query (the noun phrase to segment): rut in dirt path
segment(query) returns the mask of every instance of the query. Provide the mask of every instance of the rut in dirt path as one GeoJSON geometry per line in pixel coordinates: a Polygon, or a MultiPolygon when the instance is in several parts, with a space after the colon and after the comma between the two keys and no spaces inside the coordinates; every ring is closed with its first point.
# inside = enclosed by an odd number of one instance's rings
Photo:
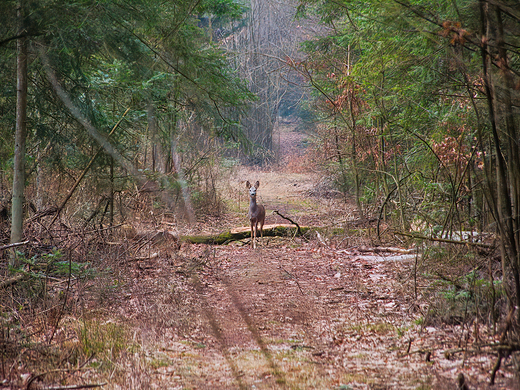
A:
{"type": "Polygon", "coordinates": [[[285,371],[279,365],[273,355],[283,349],[292,347],[282,345],[294,339],[295,348],[305,348],[309,351],[321,350],[318,335],[313,328],[317,322],[317,318],[327,314],[313,302],[321,295],[317,293],[317,286],[313,286],[308,283],[302,287],[285,250],[263,248],[255,249],[243,248],[238,251],[221,250],[220,266],[213,268],[213,278],[206,288],[197,278],[193,279],[204,306],[204,315],[210,325],[211,331],[230,367],[235,382],[240,389],[247,388],[254,384],[255,388],[285,388],[291,380],[287,378],[285,371]],[[251,352],[260,351],[263,360],[247,370],[239,370],[240,356],[251,352]],[[231,266],[224,264],[231,260],[231,266]]]}
{"type": "MultiPolygon", "coordinates": [[[[211,328],[213,335],[218,342],[222,354],[225,358],[231,370],[234,380],[240,389],[248,388],[242,379],[243,373],[239,371],[230,349],[246,347],[256,349],[251,345],[253,341],[260,350],[269,368],[270,373],[275,381],[269,381],[269,387],[273,388],[285,383],[284,373],[279,369],[259,331],[251,309],[244,303],[245,297],[240,294],[244,290],[243,285],[250,283],[237,272],[227,273],[222,270],[216,270],[215,275],[221,285],[217,293],[206,294],[197,274],[192,274],[192,281],[203,305],[204,314],[211,328]]],[[[254,264],[263,264],[261,250],[256,250],[249,257],[254,260],[254,264]]],[[[256,269],[264,275],[268,274],[268,268],[256,269]]]]}
{"type": "Polygon", "coordinates": [[[221,351],[229,365],[236,383],[240,389],[249,388],[242,379],[244,373],[239,371],[230,351],[237,348],[259,349],[268,367],[271,378],[264,384],[271,388],[284,387],[286,380],[284,372],[278,367],[260,332],[259,325],[265,321],[254,311],[255,303],[262,300],[260,296],[264,293],[255,293],[257,283],[267,286],[280,282],[279,272],[273,272],[273,266],[266,263],[261,249],[250,251],[245,258],[251,261],[237,268],[225,270],[221,269],[216,270],[215,275],[221,286],[216,292],[205,294],[197,276],[193,275],[193,279],[201,299],[204,303],[204,313],[211,328],[213,335],[218,341],[221,351]],[[221,293],[225,291],[225,296],[221,293]]]}
{"type": "Polygon", "coordinates": [[[211,328],[212,333],[217,340],[220,346],[220,352],[224,357],[230,369],[235,381],[241,390],[247,388],[242,381],[240,373],[229,351],[229,346],[226,340],[226,336],[223,334],[219,319],[218,319],[216,314],[211,305],[204,295],[201,283],[197,275],[192,273],[191,278],[202,303],[202,308],[206,318],[211,328]]]}

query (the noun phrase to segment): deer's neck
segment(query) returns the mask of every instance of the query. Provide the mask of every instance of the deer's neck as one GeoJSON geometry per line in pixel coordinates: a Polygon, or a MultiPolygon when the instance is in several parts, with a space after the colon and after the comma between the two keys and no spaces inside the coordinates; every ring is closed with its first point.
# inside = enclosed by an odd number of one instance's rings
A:
{"type": "Polygon", "coordinates": [[[253,214],[257,211],[258,207],[256,200],[256,196],[251,196],[250,199],[250,205],[249,209],[250,215],[255,215],[253,214]]]}

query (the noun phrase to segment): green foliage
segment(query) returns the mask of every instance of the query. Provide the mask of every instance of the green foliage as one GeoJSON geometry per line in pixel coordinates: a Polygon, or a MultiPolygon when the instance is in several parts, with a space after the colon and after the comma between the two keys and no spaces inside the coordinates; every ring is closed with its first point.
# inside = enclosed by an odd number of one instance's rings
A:
{"type": "Polygon", "coordinates": [[[73,261],[66,261],[62,260],[62,254],[58,249],[50,253],[44,253],[36,255],[30,258],[26,258],[22,252],[16,252],[21,264],[19,268],[11,268],[12,273],[19,273],[24,275],[35,281],[40,279],[44,279],[51,276],[58,277],[93,278],[95,274],[95,271],[89,263],[80,263],[73,261]]]}
{"type": "MultiPolygon", "coordinates": [[[[346,2],[305,0],[300,2],[300,17],[313,13],[332,28],[330,33],[305,42],[303,47],[308,57],[300,69],[314,88],[314,110],[321,123],[316,148],[322,156],[323,167],[340,191],[354,193],[357,181],[364,190],[355,194],[368,207],[383,207],[385,216],[395,215],[405,228],[413,218],[420,218],[427,224],[436,224],[449,231],[466,226],[483,226],[489,218],[482,213],[485,188],[472,185],[484,181],[482,154],[490,152],[485,145],[476,142],[480,130],[485,136],[490,129],[484,125],[488,112],[480,79],[482,63],[474,34],[479,30],[477,1],[434,2],[422,1],[398,3],[394,1],[368,1],[354,0],[346,2]]],[[[510,32],[507,39],[515,40],[510,32]]]]}
{"type": "MultiPolygon", "coordinates": [[[[131,109],[110,138],[110,142],[127,160],[136,162],[139,168],[150,169],[150,149],[155,148],[162,164],[160,170],[166,173],[174,170],[172,152],[174,141],[183,137],[185,132],[204,133],[230,140],[241,141],[241,133],[237,120],[253,96],[229,66],[228,57],[215,41],[214,30],[230,30],[233,21],[242,18],[245,7],[242,2],[230,0],[206,0],[195,3],[184,0],[165,2],[152,0],[126,1],[68,1],[40,0],[35,2],[27,2],[24,10],[30,48],[29,76],[27,162],[58,173],[59,181],[70,175],[70,171],[81,171],[99,148],[58,99],[43,70],[39,47],[47,56],[61,84],[75,105],[100,133],[107,135],[126,110],[131,109]],[[201,19],[211,19],[211,26],[201,23],[201,19]]],[[[16,21],[16,1],[2,1],[0,21],[0,77],[2,81],[0,104],[0,153],[1,169],[8,171],[13,148],[12,141],[16,100],[15,47],[17,30],[16,21]]],[[[97,196],[111,188],[122,191],[128,183],[124,178],[127,173],[116,168],[115,174],[110,171],[111,158],[103,152],[95,161],[88,176],[97,196]]],[[[156,164],[151,170],[159,170],[156,164]]]]}
{"type": "Polygon", "coordinates": [[[502,280],[498,279],[491,279],[487,267],[480,266],[481,260],[475,251],[467,249],[437,246],[432,246],[425,251],[419,269],[425,279],[430,281],[428,289],[424,291],[424,296],[430,303],[428,314],[423,320],[422,325],[434,324],[440,320],[452,323],[467,323],[476,317],[484,321],[494,318],[501,305],[506,298],[502,280]]]}

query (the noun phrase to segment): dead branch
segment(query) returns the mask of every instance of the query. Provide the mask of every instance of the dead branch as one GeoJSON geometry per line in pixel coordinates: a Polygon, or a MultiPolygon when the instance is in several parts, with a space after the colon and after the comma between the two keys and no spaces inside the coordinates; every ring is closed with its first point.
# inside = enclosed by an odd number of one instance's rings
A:
{"type": "Polygon", "coordinates": [[[469,389],[465,381],[465,378],[463,374],[461,373],[459,373],[457,377],[457,390],[469,390],[469,389]]]}
{"type": "MultiPolygon", "coordinates": [[[[26,390],[30,390],[32,384],[38,379],[50,374],[63,372],[68,373],[78,371],[82,369],[85,364],[89,362],[94,355],[91,355],[79,368],[70,370],[71,369],[56,369],[38,374],[34,375],[29,379],[25,388],[26,390]]],[[[44,387],[45,390],[55,390],[76,389],[91,388],[100,387],[106,385],[106,382],[101,384],[92,384],[80,385],[58,386],[44,387]]]]}
{"type": "MultiPolygon", "coordinates": [[[[508,333],[511,328],[513,319],[513,315],[515,311],[514,305],[510,310],[506,318],[505,323],[505,327],[503,332],[500,338],[499,344],[505,344],[506,338],[508,333]]],[[[500,368],[502,360],[505,355],[505,351],[502,349],[498,349],[498,357],[496,362],[492,370],[490,377],[490,385],[494,385],[495,381],[496,374],[500,368]]]]}
{"type": "Polygon", "coordinates": [[[0,250],[3,250],[11,248],[25,245],[29,243],[31,241],[27,240],[26,241],[14,243],[9,244],[2,246],[0,246],[0,250]]]}
{"type": "Polygon", "coordinates": [[[90,384],[78,385],[60,386],[56,386],[46,387],[43,389],[48,390],[68,390],[85,389],[101,387],[105,386],[108,383],[100,383],[98,384],[90,384]]]}
{"type": "Polygon", "coordinates": [[[300,225],[291,219],[283,215],[276,210],[273,212],[275,213],[284,219],[290,222],[295,225],[296,225],[297,229],[298,235],[301,235],[302,234],[301,230],[300,225]]]}
{"type": "MultiPolygon", "coordinates": [[[[227,232],[213,235],[191,236],[180,236],[181,241],[193,243],[197,244],[198,243],[218,245],[226,244],[233,241],[237,241],[249,238],[250,236],[250,227],[244,227],[240,228],[237,228],[227,232]]],[[[287,236],[291,229],[294,231],[295,227],[290,224],[271,224],[269,225],[264,225],[263,232],[263,236],[287,236]]],[[[311,228],[304,226],[299,226],[300,230],[300,234],[303,234],[311,228]]]]}
{"type": "Polygon", "coordinates": [[[297,278],[292,274],[285,269],[280,262],[280,267],[289,277],[295,281],[302,295],[305,295],[299,283],[297,278]]]}
{"type": "Polygon", "coordinates": [[[0,283],[0,290],[5,288],[13,284],[17,283],[25,278],[26,275],[22,274],[19,274],[19,275],[1,282],[0,283]]]}
{"type": "Polygon", "coordinates": [[[500,351],[509,352],[520,351],[520,343],[516,343],[502,344],[498,343],[500,344],[494,344],[490,345],[491,348],[500,351]]]}
{"type": "Polygon", "coordinates": [[[413,254],[417,252],[416,248],[407,249],[403,248],[391,247],[363,247],[365,246],[361,247],[355,248],[357,252],[361,252],[382,253],[392,253],[409,254],[413,254]]]}
{"type": "Polygon", "coordinates": [[[56,322],[52,333],[48,343],[51,344],[55,334],[58,328],[59,323],[65,311],[65,307],[68,300],[68,295],[70,290],[72,271],[72,259],[70,253],[69,254],[69,261],[68,263],[69,267],[68,272],[67,287],[65,293],[64,299],[63,300],[63,304],[56,319],[56,322]]]}
{"type": "Polygon", "coordinates": [[[26,222],[31,222],[39,220],[44,217],[50,215],[54,214],[58,209],[57,207],[51,207],[47,209],[42,211],[27,219],[26,222]]]}
{"type": "Polygon", "coordinates": [[[492,245],[467,241],[462,241],[447,239],[432,237],[428,237],[423,235],[401,232],[394,232],[394,234],[413,238],[439,242],[449,243],[452,244],[465,245],[481,247],[491,249],[496,248],[492,245]]]}
{"type": "Polygon", "coordinates": [[[316,230],[316,235],[318,239],[322,245],[328,247],[328,245],[322,237],[320,233],[317,231],[316,230]]]}
{"type": "Polygon", "coordinates": [[[159,257],[159,254],[156,252],[153,253],[147,256],[137,257],[127,259],[125,262],[131,262],[148,260],[153,259],[159,257]]]}
{"type": "Polygon", "coordinates": [[[407,356],[415,354],[423,354],[430,353],[435,350],[434,349],[428,348],[422,348],[417,350],[411,351],[410,351],[412,340],[411,341],[409,340],[407,348],[407,351],[404,353],[399,353],[398,356],[401,357],[407,356]]]}

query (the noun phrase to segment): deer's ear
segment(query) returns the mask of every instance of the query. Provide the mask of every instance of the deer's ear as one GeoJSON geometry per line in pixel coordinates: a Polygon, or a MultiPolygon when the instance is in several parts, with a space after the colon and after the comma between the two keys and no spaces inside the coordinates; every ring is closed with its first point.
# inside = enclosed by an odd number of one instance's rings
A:
{"type": "Polygon", "coordinates": [[[251,186],[248,180],[246,183],[246,187],[248,190],[251,186]]]}
{"type": "Polygon", "coordinates": [[[255,189],[256,187],[258,190],[260,183],[259,181],[256,181],[255,185],[255,189]]]}

